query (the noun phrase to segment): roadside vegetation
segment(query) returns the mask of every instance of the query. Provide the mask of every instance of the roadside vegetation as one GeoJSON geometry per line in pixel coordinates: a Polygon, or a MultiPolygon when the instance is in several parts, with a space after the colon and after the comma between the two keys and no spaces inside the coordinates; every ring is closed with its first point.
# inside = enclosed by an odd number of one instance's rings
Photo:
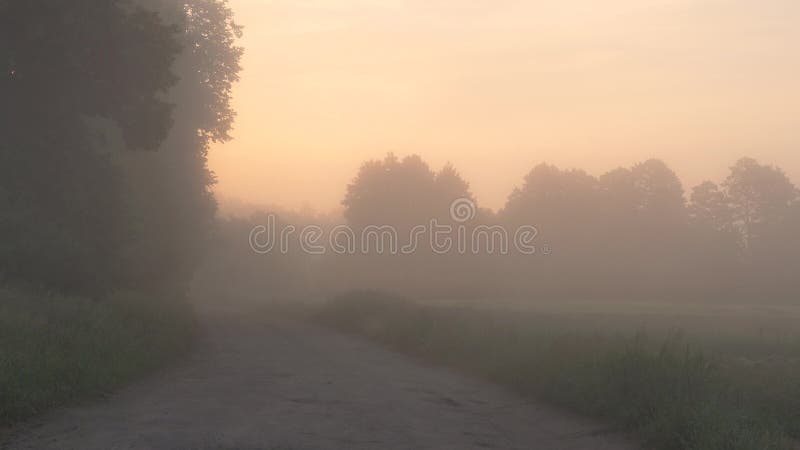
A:
{"type": "Polygon", "coordinates": [[[26,289],[0,288],[0,428],[28,418],[51,408],[82,399],[103,395],[131,380],[151,372],[189,349],[194,331],[194,319],[187,305],[172,301],[164,301],[129,293],[114,294],[100,301],[26,289]]]}
{"type": "Polygon", "coordinates": [[[796,376],[800,366],[800,327],[778,313],[768,329],[753,315],[729,319],[698,316],[661,314],[639,315],[610,310],[602,314],[549,311],[491,310],[466,307],[423,305],[375,293],[362,292],[341,297],[323,306],[315,320],[341,330],[366,337],[398,351],[494,381],[525,395],[579,412],[638,434],[649,447],[666,450],[790,449],[790,440],[800,437],[800,385],[796,376]]]}
{"type": "Polygon", "coordinates": [[[236,45],[241,33],[225,0],[77,0],[66,2],[31,0],[22,2],[0,2],[0,60],[2,64],[0,118],[0,334],[0,428],[53,407],[109,391],[168,362],[187,348],[192,332],[192,311],[181,302],[213,232],[216,204],[211,191],[214,180],[206,162],[210,142],[227,142],[235,113],[230,105],[231,87],[238,79],[242,49],[236,45]]]}

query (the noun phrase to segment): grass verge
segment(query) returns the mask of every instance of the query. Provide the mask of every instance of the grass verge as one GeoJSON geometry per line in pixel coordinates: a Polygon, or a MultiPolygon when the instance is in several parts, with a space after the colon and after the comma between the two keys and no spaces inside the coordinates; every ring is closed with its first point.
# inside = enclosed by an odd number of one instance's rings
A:
{"type": "Polygon", "coordinates": [[[187,305],[144,297],[133,293],[119,293],[100,301],[11,288],[0,288],[0,428],[64,404],[106,393],[161,366],[189,348],[194,328],[194,320],[187,305]]]}
{"type": "Polygon", "coordinates": [[[733,348],[740,348],[745,337],[731,338],[732,345],[727,348],[716,339],[707,343],[672,332],[656,336],[635,329],[610,331],[577,326],[574,320],[517,312],[426,306],[373,293],[357,293],[342,297],[326,304],[315,318],[323,324],[370,338],[391,348],[433,362],[456,368],[509,387],[524,395],[540,399],[617,425],[640,436],[647,447],[668,450],[775,450],[792,448],[788,439],[799,436],[800,384],[797,377],[799,365],[788,356],[800,353],[800,341],[786,341],[768,351],[782,356],[764,367],[736,354],[733,348]]]}

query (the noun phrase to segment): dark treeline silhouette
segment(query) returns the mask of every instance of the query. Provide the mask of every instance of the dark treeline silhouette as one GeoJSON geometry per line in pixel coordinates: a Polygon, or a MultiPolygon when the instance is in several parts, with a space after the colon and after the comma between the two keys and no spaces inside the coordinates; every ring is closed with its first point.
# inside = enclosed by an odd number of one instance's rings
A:
{"type": "Polygon", "coordinates": [[[477,207],[467,223],[453,220],[451,206],[458,198],[477,203],[466,182],[450,164],[436,173],[418,155],[399,159],[391,154],[383,160],[366,162],[347,189],[342,219],[305,217],[278,212],[278,228],[316,223],[329,232],[346,223],[357,237],[366,227],[388,225],[397,230],[401,247],[415,226],[436,220],[439,224],[464,227],[469,237],[482,228],[486,232],[475,248],[435,252],[425,239],[412,253],[382,251],[329,252],[315,256],[300,251],[296,234],[290,254],[256,254],[247,243],[247,236],[254,226],[268,223],[268,212],[223,222],[217,260],[203,272],[218,286],[240,286],[239,294],[258,300],[268,290],[273,298],[329,294],[350,289],[380,289],[417,297],[512,297],[583,300],[588,299],[730,301],[792,301],[800,292],[800,239],[795,235],[800,225],[800,193],[781,170],[746,158],[736,162],[727,178],[718,184],[708,181],[686,193],[678,176],[662,161],[653,159],[595,177],[581,170],[563,170],[544,163],[532,169],[498,213],[477,207]],[[499,241],[487,231],[501,226],[512,239],[514,230],[526,225],[536,226],[538,254],[499,253],[499,241]],[[486,252],[491,239],[495,252],[486,252]],[[229,277],[219,283],[218,276],[229,277]]]}
{"type": "Polygon", "coordinates": [[[0,2],[0,130],[0,277],[6,282],[31,284],[75,294],[97,296],[118,289],[177,291],[186,287],[212,228],[216,205],[209,189],[214,180],[205,163],[209,142],[227,140],[233,116],[229,103],[231,85],[237,78],[241,50],[233,43],[240,33],[224,0],[12,0],[0,2]]]}

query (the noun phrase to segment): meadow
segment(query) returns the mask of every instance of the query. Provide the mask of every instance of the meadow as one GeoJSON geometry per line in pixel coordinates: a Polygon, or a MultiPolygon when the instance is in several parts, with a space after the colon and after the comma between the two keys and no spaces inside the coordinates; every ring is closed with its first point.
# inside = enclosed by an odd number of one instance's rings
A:
{"type": "Polygon", "coordinates": [[[195,329],[194,319],[188,305],[133,293],[117,293],[100,300],[66,296],[34,289],[5,288],[0,288],[0,429],[58,406],[100,396],[156,369],[189,349],[195,329]]]}
{"type": "Polygon", "coordinates": [[[372,292],[361,292],[340,297],[322,306],[313,320],[343,331],[359,335],[430,363],[451,367],[508,387],[524,396],[576,411],[638,436],[647,448],[670,450],[794,449],[800,432],[800,311],[791,307],[680,305],[649,303],[602,304],[589,302],[549,304],[494,301],[467,303],[453,300],[422,304],[372,292]]]}

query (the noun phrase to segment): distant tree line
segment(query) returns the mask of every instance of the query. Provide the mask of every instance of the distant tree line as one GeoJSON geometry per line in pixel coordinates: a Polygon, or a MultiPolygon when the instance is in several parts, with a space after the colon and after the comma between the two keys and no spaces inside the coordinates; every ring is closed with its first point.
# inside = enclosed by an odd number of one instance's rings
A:
{"type": "Polygon", "coordinates": [[[235,42],[240,33],[224,0],[1,0],[0,5],[0,253],[0,281],[33,284],[70,293],[98,296],[115,289],[162,290],[177,293],[185,289],[209,237],[216,206],[210,191],[214,179],[205,162],[210,142],[227,140],[234,113],[229,104],[231,84],[237,80],[241,50],[235,42]]]}
{"type": "MultiPolygon", "coordinates": [[[[250,226],[265,222],[265,213],[227,223],[226,262],[236,267],[238,283],[263,293],[267,291],[305,295],[324,295],[341,290],[370,288],[387,290],[419,297],[498,296],[557,299],[618,299],[790,301],[800,296],[800,193],[781,169],[747,158],[737,161],[721,183],[705,182],[686,193],[678,176],[663,162],[654,158],[629,168],[619,168],[597,177],[580,170],[563,170],[544,163],[532,169],[498,212],[477,207],[468,227],[500,226],[511,231],[522,225],[534,225],[539,231],[536,241],[550,249],[548,255],[494,254],[451,251],[440,255],[423,246],[412,254],[376,255],[372,254],[284,255],[255,255],[244,240],[250,226]]],[[[467,183],[450,164],[435,172],[417,155],[400,159],[390,154],[385,159],[365,162],[346,191],[342,220],[327,220],[324,225],[328,230],[343,222],[356,230],[373,225],[392,225],[402,238],[415,226],[436,219],[439,223],[455,225],[449,209],[454,200],[465,199],[478,204],[467,183]]],[[[286,224],[314,223],[314,217],[280,216],[286,224]]]]}

